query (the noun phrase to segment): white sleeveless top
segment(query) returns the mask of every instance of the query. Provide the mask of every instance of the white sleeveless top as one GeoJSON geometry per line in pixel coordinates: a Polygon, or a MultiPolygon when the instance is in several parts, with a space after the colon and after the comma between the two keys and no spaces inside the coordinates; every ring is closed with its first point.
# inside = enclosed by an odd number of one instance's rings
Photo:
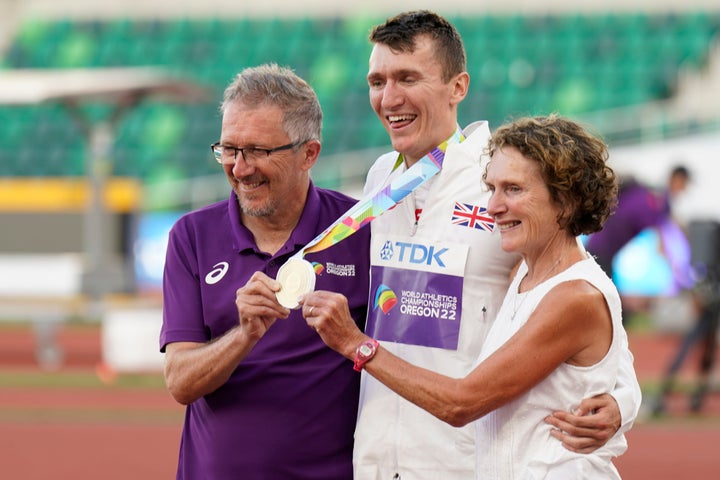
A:
{"type": "Polygon", "coordinates": [[[603,293],[611,314],[613,326],[612,343],[605,357],[595,365],[584,367],[562,364],[544,380],[522,396],[476,421],[476,442],[477,461],[476,478],[489,479],[620,479],[619,475],[610,459],[621,454],[628,448],[624,435],[615,435],[605,446],[591,454],[576,454],[565,449],[560,442],[550,436],[551,426],[544,422],[544,418],[556,410],[574,411],[580,400],[612,390],[616,382],[625,331],[622,325],[620,297],[614,285],[591,257],[577,263],[525,293],[519,294],[518,287],[527,270],[527,264],[522,263],[510,287],[494,323],[485,341],[478,363],[493,353],[523,326],[540,301],[555,286],[568,280],[584,279],[603,293]]]}

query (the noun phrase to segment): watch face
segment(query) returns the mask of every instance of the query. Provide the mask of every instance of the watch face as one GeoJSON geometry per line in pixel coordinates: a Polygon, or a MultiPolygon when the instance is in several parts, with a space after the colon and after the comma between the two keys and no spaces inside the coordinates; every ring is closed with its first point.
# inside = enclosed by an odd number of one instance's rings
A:
{"type": "Polygon", "coordinates": [[[365,356],[367,356],[371,354],[373,350],[371,346],[366,344],[364,344],[359,347],[359,351],[360,355],[365,356]]]}
{"type": "Polygon", "coordinates": [[[371,340],[364,342],[357,347],[354,360],[354,364],[353,368],[357,371],[361,371],[366,362],[370,361],[376,353],[378,345],[377,341],[371,339],[371,340]]]}

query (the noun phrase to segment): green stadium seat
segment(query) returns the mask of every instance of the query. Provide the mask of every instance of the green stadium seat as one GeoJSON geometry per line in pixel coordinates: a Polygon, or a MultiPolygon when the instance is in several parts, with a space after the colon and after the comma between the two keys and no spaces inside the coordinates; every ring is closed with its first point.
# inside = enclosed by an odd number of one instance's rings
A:
{"type": "MultiPolygon", "coordinates": [[[[143,177],[156,175],[155,170],[174,160],[179,171],[190,175],[215,171],[195,160],[220,133],[217,107],[224,88],[242,68],[269,60],[292,67],[316,88],[325,112],[324,154],[387,144],[387,136],[368,105],[366,80],[369,30],[385,16],[361,15],[345,18],[223,18],[156,20],[121,19],[88,21],[25,21],[0,62],[8,68],[140,65],[165,65],[172,71],[212,86],[214,99],[199,106],[141,105],[120,122],[113,152],[118,168],[125,174],[143,177]]],[[[452,18],[465,41],[472,80],[469,95],[459,110],[462,122],[485,118],[495,127],[515,114],[558,112],[569,114],[614,107],[662,98],[672,93],[679,68],[701,68],[707,60],[711,40],[720,29],[720,13],[695,12],[666,14],[627,13],[550,15],[463,15],[452,18]]],[[[25,137],[45,132],[38,142],[58,143],[57,136],[69,139],[49,155],[47,169],[58,174],[82,174],[76,159],[82,157],[82,138],[64,115],[60,127],[49,125],[58,117],[51,106],[0,109],[5,124],[0,135],[0,169],[7,172],[33,172],[37,168],[22,151],[25,137]]]]}

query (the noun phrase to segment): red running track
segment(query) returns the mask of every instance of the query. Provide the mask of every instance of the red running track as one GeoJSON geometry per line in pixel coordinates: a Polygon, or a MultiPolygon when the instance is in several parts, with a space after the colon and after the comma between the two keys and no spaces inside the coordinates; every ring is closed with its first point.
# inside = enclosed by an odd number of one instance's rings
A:
{"type": "MultiPolygon", "coordinates": [[[[0,478],[31,480],[75,480],[79,479],[136,480],[174,478],[183,408],[174,402],[163,388],[121,388],[114,386],[88,388],[26,387],[0,385],[0,478]]],[[[624,480],[664,480],[717,478],[720,471],[720,455],[716,452],[720,441],[720,398],[714,393],[707,397],[706,406],[701,415],[688,415],[686,398],[675,395],[668,404],[669,416],[661,421],[639,420],[628,436],[629,450],[615,462],[624,480]]],[[[636,358],[636,369],[641,380],[658,379],[677,348],[678,337],[670,335],[630,335],[631,346],[636,358]]],[[[57,373],[92,372],[100,361],[99,331],[84,327],[60,332],[59,341],[65,352],[65,366],[57,373]]],[[[23,372],[30,378],[39,372],[33,357],[34,341],[30,331],[15,328],[0,330],[0,375],[23,372]]],[[[693,376],[696,359],[691,357],[682,371],[682,376],[693,376]]]]}

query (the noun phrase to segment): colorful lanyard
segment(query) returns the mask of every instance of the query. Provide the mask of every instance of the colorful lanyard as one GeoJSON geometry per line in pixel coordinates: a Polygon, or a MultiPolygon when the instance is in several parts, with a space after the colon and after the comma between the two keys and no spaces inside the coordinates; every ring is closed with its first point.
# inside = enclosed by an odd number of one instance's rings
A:
{"type": "MultiPolygon", "coordinates": [[[[464,138],[459,126],[452,135],[393,181],[374,194],[369,195],[362,199],[316,237],[293,257],[302,257],[306,254],[323,250],[332,246],[353,234],[369,223],[375,218],[393,207],[400,202],[413,191],[439,172],[442,166],[448,145],[461,142],[464,138]]],[[[394,170],[403,162],[401,154],[393,170],[394,170]]]]}

